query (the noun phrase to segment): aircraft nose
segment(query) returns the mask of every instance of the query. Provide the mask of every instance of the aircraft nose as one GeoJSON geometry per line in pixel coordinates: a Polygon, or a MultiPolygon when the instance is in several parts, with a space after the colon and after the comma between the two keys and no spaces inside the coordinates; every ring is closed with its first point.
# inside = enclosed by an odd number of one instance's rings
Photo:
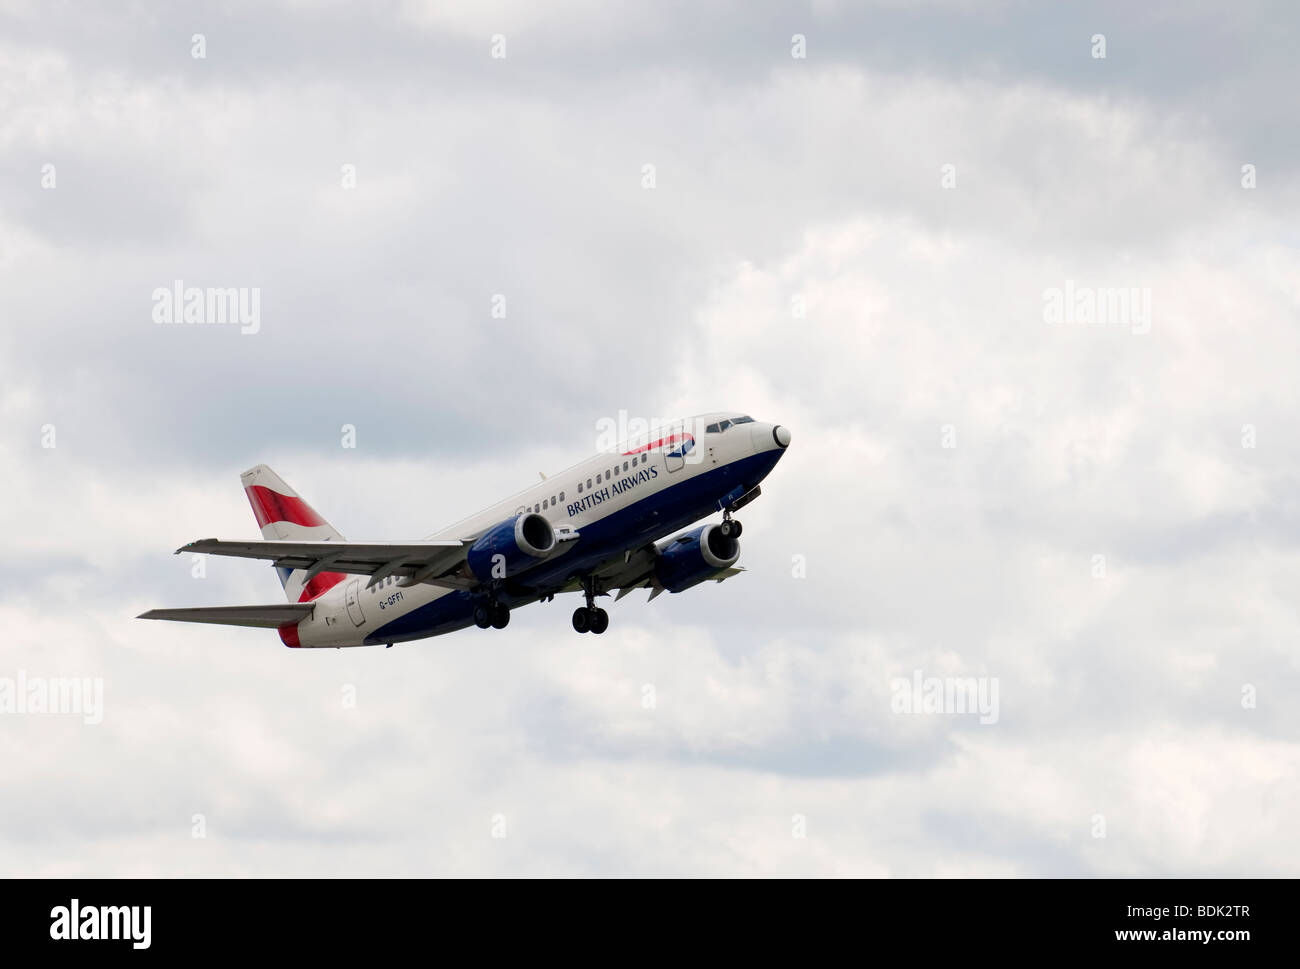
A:
{"type": "Polygon", "coordinates": [[[791,433],[789,429],[782,425],[775,425],[772,432],[773,438],[778,446],[783,449],[788,447],[791,441],[791,433]]]}

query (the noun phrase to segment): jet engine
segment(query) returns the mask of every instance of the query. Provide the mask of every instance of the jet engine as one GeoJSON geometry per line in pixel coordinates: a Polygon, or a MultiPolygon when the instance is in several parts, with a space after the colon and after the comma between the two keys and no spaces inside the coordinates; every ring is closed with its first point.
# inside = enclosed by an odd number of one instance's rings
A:
{"type": "Polygon", "coordinates": [[[672,593],[682,592],[708,579],[718,572],[735,564],[740,555],[740,545],[736,538],[723,535],[717,524],[707,524],[675,538],[657,548],[659,553],[655,568],[655,578],[662,587],[672,593]]]}
{"type": "Polygon", "coordinates": [[[484,582],[513,576],[538,564],[556,551],[557,539],[554,528],[546,518],[536,513],[526,513],[504,520],[483,533],[468,551],[466,561],[470,570],[479,581],[484,582]]]}

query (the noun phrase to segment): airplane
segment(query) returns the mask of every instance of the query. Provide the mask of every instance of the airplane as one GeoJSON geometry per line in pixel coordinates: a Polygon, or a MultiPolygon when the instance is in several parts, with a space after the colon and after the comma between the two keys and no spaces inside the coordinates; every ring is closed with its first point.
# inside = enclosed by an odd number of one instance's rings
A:
{"type": "Polygon", "coordinates": [[[705,414],[675,423],[587,459],[417,543],[350,543],[264,463],[244,472],[240,478],[263,536],[263,541],[198,540],[175,551],[271,561],[289,602],[266,605],[152,609],[137,618],[277,629],[284,645],[293,648],[339,648],[407,642],[467,628],[506,628],[513,608],[579,591],[586,602],[571,615],[575,632],[601,634],[609,627],[609,615],[595,600],[616,590],[615,602],[636,589],[650,589],[649,602],[664,591],[677,594],[708,580],[722,581],[739,573],[741,522],[731,514],[760,496],[760,485],[791,445],[790,430],[735,412],[705,414]],[[672,537],[665,537],[719,511],[723,518],[672,537]]]}

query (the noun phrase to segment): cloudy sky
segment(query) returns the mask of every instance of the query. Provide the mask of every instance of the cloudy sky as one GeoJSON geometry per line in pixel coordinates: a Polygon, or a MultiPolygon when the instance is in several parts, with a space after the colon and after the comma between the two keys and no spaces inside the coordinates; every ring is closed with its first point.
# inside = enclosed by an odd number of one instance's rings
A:
{"type": "Polygon", "coordinates": [[[82,676],[103,682],[103,717],[0,712],[0,873],[437,873],[1300,874],[1300,672],[1296,603],[1300,590],[1300,71],[1300,17],[1284,3],[813,2],[806,4],[391,3],[267,2],[72,5],[0,0],[0,618],[3,680],[82,676]],[[146,607],[280,601],[274,572],[259,563],[171,556],[190,539],[257,537],[237,474],[267,461],[351,539],[417,539],[592,452],[602,418],[667,416],[736,408],[792,427],[795,443],[744,518],[743,578],[654,601],[624,598],[602,638],[573,634],[565,601],[521,610],[505,632],[464,632],[388,650],[289,651],[270,632],[138,622],[146,607]],[[155,323],[155,290],[175,284],[260,291],[258,330],[155,323]],[[898,680],[916,675],[997,683],[998,717],[898,711],[898,680]]]}

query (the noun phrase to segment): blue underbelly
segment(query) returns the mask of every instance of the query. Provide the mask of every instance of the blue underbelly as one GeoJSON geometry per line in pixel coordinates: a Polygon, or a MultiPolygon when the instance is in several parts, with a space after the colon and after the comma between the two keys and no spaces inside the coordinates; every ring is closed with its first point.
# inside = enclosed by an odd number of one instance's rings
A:
{"type": "MultiPolygon", "coordinates": [[[[515,594],[502,594],[499,599],[509,607],[530,602],[565,587],[574,576],[588,571],[617,553],[658,540],[717,511],[717,500],[738,486],[754,487],[771,471],[783,452],[767,451],[685,479],[605,517],[582,526],[576,547],[553,562],[544,563],[519,577],[515,594]]],[[[378,629],[364,640],[370,644],[409,641],[471,626],[477,597],[472,592],[455,591],[416,609],[378,629]]]]}

